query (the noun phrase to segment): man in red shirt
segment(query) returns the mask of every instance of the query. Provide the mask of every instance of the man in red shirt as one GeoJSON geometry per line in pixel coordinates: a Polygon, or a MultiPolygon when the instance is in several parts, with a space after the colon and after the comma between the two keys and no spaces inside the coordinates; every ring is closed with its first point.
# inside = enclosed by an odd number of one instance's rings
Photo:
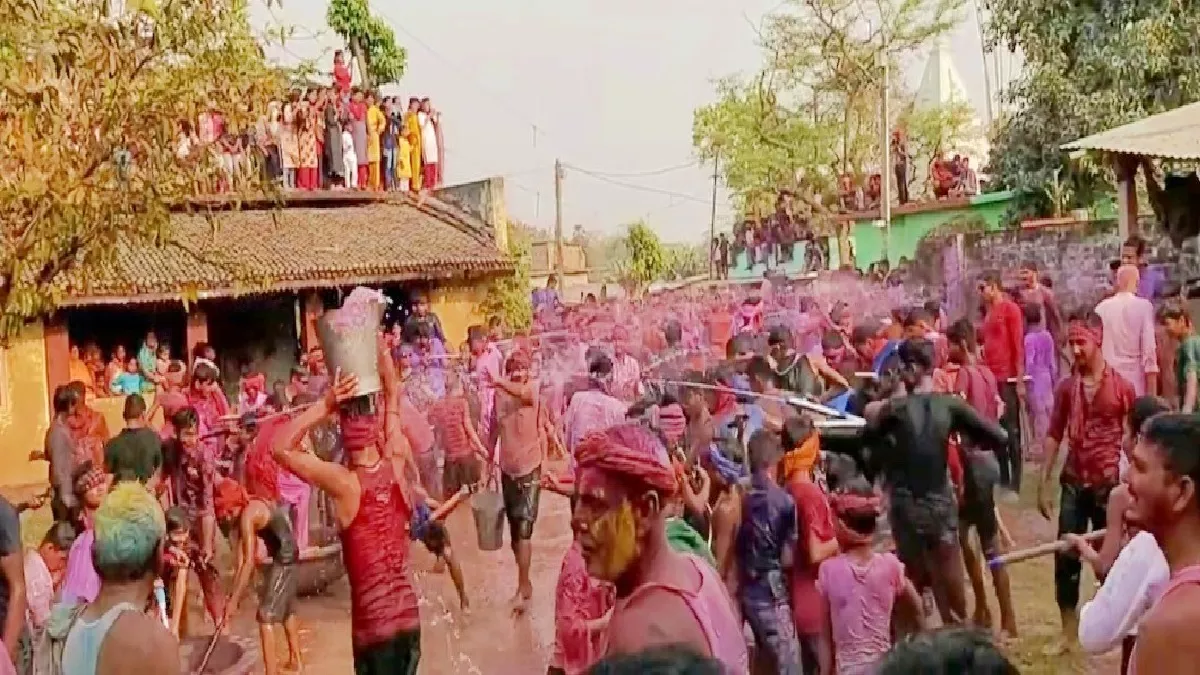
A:
{"type": "MultiPolygon", "coordinates": [[[[1108,495],[1119,482],[1119,463],[1128,420],[1135,396],[1132,385],[1106,363],[1100,348],[1103,337],[1102,321],[1093,311],[1071,316],[1066,336],[1075,363],[1073,373],[1056,388],[1048,433],[1045,443],[1045,459],[1038,491],[1039,511],[1049,520],[1052,507],[1050,483],[1062,440],[1069,436],[1069,453],[1060,478],[1059,538],[1068,533],[1082,534],[1105,526],[1108,495]]],[[[1078,557],[1071,552],[1057,554],[1055,560],[1056,599],[1061,613],[1065,648],[1074,643],[1078,632],[1077,610],[1081,565],[1078,557]]]]}
{"type": "Polygon", "coordinates": [[[986,306],[986,313],[982,326],[983,364],[991,370],[999,387],[1004,406],[1004,412],[1000,421],[1008,436],[1007,452],[1000,459],[1001,484],[1019,494],[1022,474],[1021,417],[1025,395],[1024,340],[1024,323],[1023,312],[1002,287],[1000,276],[997,272],[988,272],[982,277],[979,287],[980,294],[986,306]]]}
{"type": "Polygon", "coordinates": [[[813,470],[819,458],[819,438],[809,419],[793,417],[783,426],[782,437],[787,452],[780,463],[780,480],[795,502],[798,516],[799,534],[794,560],[790,572],[790,602],[805,673],[815,672],[820,652],[820,638],[825,618],[821,611],[821,598],[817,586],[817,573],[821,563],[839,552],[832,512],[826,494],[814,480],[813,470]]]}

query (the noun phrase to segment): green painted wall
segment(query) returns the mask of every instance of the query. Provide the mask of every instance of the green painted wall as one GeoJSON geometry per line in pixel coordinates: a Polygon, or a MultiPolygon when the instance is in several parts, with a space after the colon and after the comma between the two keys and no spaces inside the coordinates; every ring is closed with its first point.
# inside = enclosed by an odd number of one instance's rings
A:
{"type": "MultiPolygon", "coordinates": [[[[901,256],[912,259],[919,241],[931,230],[960,216],[976,215],[984,219],[990,230],[1000,229],[1000,222],[1013,196],[1011,192],[1006,191],[975,196],[968,205],[909,213],[893,214],[888,260],[894,266],[901,256]]],[[[854,238],[857,266],[864,270],[873,262],[881,260],[883,256],[883,229],[877,226],[875,220],[860,220],[855,223],[850,232],[854,238]]],[[[766,266],[760,264],[751,269],[745,267],[746,258],[744,253],[732,266],[729,277],[739,279],[761,278],[766,266]]],[[[840,266],[837,237],[828,237],[831,270],[840,266]]],[[[800,269],[804,253],[804,245],[797,245],[795,255],[795,262],[784,266],[785,272],[794,273],[800,269]]]]}
{"type": "MultiPolygon", "coordinates": [[[[989,230],[1000,229],[1000,222],[1013,196],[1011,192],[1006,191],[975,196],[967,206],[893,215],[887,256],[890,264],[895,266],[902,256],[911,260],[921,239],[931,230],[961,216],[979,216],[986,222],[989,230]]],[[[865,270],[871,263],[883,260],[884,232],[878,220],[860,220],[855,223],[851,231],[854,238],[857,266],[865,270]]],[[[836,239],[830,249],[836,251],[836,239]]]]}

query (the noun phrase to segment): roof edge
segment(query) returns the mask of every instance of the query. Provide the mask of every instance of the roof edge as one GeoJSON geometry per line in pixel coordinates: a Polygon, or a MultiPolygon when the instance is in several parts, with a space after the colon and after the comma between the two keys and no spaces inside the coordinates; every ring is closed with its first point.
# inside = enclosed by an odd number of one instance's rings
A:
{"type": "MultiPolygon", "coordinates": [[[[442,281],[453,280],[472,281],[513,273],[516,263],[509,261],[481,262],[477,268],[465,273],[438,273],[427,270],[415,270],[390,274],[366,275],[350,275],[333,279],[296,280],[274,281],[265,285],[244,288],[232,287],[206,289],[196,292],[192,301],[216,300],[352,286],[368,286],[413,281],[442,281]]],[[[148,304],[184,302],[184,291],[143,293],[132,295],[83,295],[65,298],[57,304],[59,308],[66,309],[124,304],[148,304]]]]}

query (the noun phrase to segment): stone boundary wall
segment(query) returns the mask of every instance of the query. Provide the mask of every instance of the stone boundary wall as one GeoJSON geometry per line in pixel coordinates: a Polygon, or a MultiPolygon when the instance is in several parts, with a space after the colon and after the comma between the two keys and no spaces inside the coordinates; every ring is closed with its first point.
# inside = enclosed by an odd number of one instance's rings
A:
{"type": "MultiPolygon", "coordinates": [[[[918,247],[912,279],[913,284],[944,289],[948,313],[959,317],[977,303],[976,279],[980,273],[991,270],[1000,272],[1007,285],[1016,286],[1021,265],[1028,261],[1036,262],[1040,274],[1050,278],[1064,311],[1096,302],[1102,298],[1112,279],[1111,263],[1119,259],[1121,241],[1115,221],[1094,221],[1070,226],[943,235],[924,239],[918,247]]],[[[1194,240],[1177,249],[1158,229],[1153,220],[1142,220],[1141,230],[1149,243],[1149,260],[1166,273],[1170,287],[1178,288],[1200,277],[1200,253],[1194,240]]]]}

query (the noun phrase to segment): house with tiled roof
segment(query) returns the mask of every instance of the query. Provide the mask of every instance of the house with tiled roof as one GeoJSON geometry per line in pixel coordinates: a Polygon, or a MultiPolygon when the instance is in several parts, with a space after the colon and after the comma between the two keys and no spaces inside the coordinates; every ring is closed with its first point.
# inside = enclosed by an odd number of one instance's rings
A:
{"type": "MultiPolygon", "coordinates": [[[[240,368],[250,365],[266,374],[268,382],[285,381],[300,352],[316,344],[315,322],[325,308],[340,304],[341,295],[359,284],[383,289],[394,301],[388,318],[401,321],[414,291],[428,296],[452,348],[464,340],[469,325],[486,322],[477,309],[492,279],[512,272],[516,264],[502,250],[507,234],[500,202],[484,213],[451,188],[445,199],[343,192],[318,192],[287,196],[286,201],[241,202],[235,205],[224,199],[195,202],[175,213],[167,240],[157,244],[121,240],[100,263],[75,271],[59,281],[63,298],[60,309],[5,348],[0,364],[0,484],[21,484],[44,479],[45,469],[25,460],[31,450],[39,448],[49,421],[49,399],[56,386],[69,382],[69,346],[98,345],[107,356],[117,344],[134,351],[150,329],[172,348],[172,358],[185,359],[197,343],[214,345],[227,389],[237,380],[240,368]]],[[[114,432],[121,427],[122,398],[93,400],[114,432]]],[[[484,181],[483,193],[495,198],[503,189],[484,181]]]]}

